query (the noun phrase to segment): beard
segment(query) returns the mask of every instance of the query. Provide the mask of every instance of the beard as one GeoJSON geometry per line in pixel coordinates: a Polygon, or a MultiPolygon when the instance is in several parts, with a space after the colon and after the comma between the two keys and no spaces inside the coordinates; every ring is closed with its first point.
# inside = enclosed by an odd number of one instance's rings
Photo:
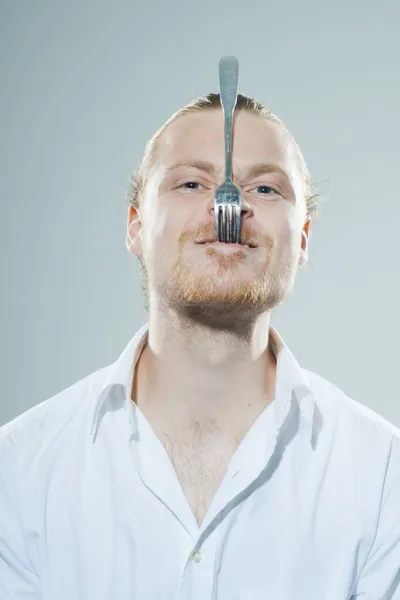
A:
{"type": "MultiPolygon", "coordinates": [[[[276,251],[273,240],[264,238],[262,244],[256,251],[265,253],[263,260],[246,267],[243,263],[247,260],[245,251],[240,249],[228,255],[223,255],[213,248],[204,249],[212,262],[208,267],[204,264],[200,266],[184,255],[183,245],[175,263],[169,271],[170,275],[167,279],[160,263],[151,271],[151,294],[157,296],[157,304],[165,310],[171,310],[180,318],[219,330],[245,331],[254,320],[262,314],[271,311],[281,304],[292,291],[298,266],[298,258],[291,244],[279,251],[279,261],[272,261],[276,251]]],[[[149,310],[149,274],[145,262],[141,259],[142,288],[145,293],[146,303],[146,310],[149,310]]]]}

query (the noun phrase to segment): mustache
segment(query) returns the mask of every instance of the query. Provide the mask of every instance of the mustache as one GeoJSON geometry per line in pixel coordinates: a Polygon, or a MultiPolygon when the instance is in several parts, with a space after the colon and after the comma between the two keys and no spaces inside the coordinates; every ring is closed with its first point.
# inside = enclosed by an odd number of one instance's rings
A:
{"type": "MultiPolygon", "coordinates": [[[[202,239],[216,239],[216,233],[214,223],[209,223],[195,229],[183,231],[179,238],[179,244],[181,246],[188,242],[196,242],[202,239]]],[[[248,226],[242,227],[241,225],[239,240],[240,243],[259,247],[260,246],[269,246],[271,242],[270,238],[266,235],[256,231],[252,228],[248,226]]]]}

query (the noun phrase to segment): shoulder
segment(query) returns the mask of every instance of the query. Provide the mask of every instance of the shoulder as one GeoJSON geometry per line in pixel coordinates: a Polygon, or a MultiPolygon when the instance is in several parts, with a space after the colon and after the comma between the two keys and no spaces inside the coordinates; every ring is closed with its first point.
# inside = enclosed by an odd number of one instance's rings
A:
{"type": "Polygon", "coordinates": [[[341,423],[347,422],[358,431],[364,431],[368,433],[376,432],[378,434],[392,438],[394,436],[400,437],[400,428],[395,425],[374,410],[365,405],[360,401],[350,397],[340,388],[328,380],[313,372],[302,369],[306,375],[311,387],[315,401],[322,411],[328,413],[341,421],[341,423]]]}
{"type": "Polygon", "coordinates": [[[348,457],[356,456],[366,465],[369,460],[371,465],[377,461],[381,464],[389,458],[393,444],[398,446],[400,442],[400,428],[374,410],[363,404],[362,402],[348,396],[344,391],[334,384],[316,373],[303,369],[312,392],[317,414],[321,423],[321,429],[337,448],[342,448],[344,453],[348,452],[348,457]]]}
{"type": "Polygon", "coordinates": [[[0,427],[0,462],[2,453],[12,446],[16,447],[19,453],[29,454],[37,452],[41,446],[45,445],[64,431],[71,431],[89,417],[94,401],[99,392],[107,374],[108,367],[104,367],[83,378],[60,392],[36,405],[0,427]]]}

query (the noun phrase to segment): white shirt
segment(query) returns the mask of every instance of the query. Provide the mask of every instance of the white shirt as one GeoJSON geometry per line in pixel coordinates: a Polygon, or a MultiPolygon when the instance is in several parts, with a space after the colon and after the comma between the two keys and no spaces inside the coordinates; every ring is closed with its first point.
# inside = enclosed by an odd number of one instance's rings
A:
{"type": "Polygon", "coordinates": [[[237,600],[400,600],[400,430],[366,407],[356,403],[323,378],[301,368],[276,331],[270,330],[277,357],[276,399],[260,415],[236,451],[202,525],[199,529],[167,454],[143,414],[130,399],[134,366],[147,335],[147,324],[131,340],[117,361],[80,381],[0,428],[0,600],[237,600]]]}

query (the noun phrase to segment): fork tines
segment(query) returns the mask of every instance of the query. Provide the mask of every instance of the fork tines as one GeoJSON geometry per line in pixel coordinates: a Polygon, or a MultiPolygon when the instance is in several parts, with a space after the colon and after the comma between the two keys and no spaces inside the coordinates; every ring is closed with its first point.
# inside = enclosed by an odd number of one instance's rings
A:
{"type": "Polygon", "coordinates": [[[221,242],[230,243],[239,243],[240,231],[240,206],[230,204],[224,205],[219,204],[217,207],[217,212],[215,216],[216,234],[216,239],[221,242]]]}

